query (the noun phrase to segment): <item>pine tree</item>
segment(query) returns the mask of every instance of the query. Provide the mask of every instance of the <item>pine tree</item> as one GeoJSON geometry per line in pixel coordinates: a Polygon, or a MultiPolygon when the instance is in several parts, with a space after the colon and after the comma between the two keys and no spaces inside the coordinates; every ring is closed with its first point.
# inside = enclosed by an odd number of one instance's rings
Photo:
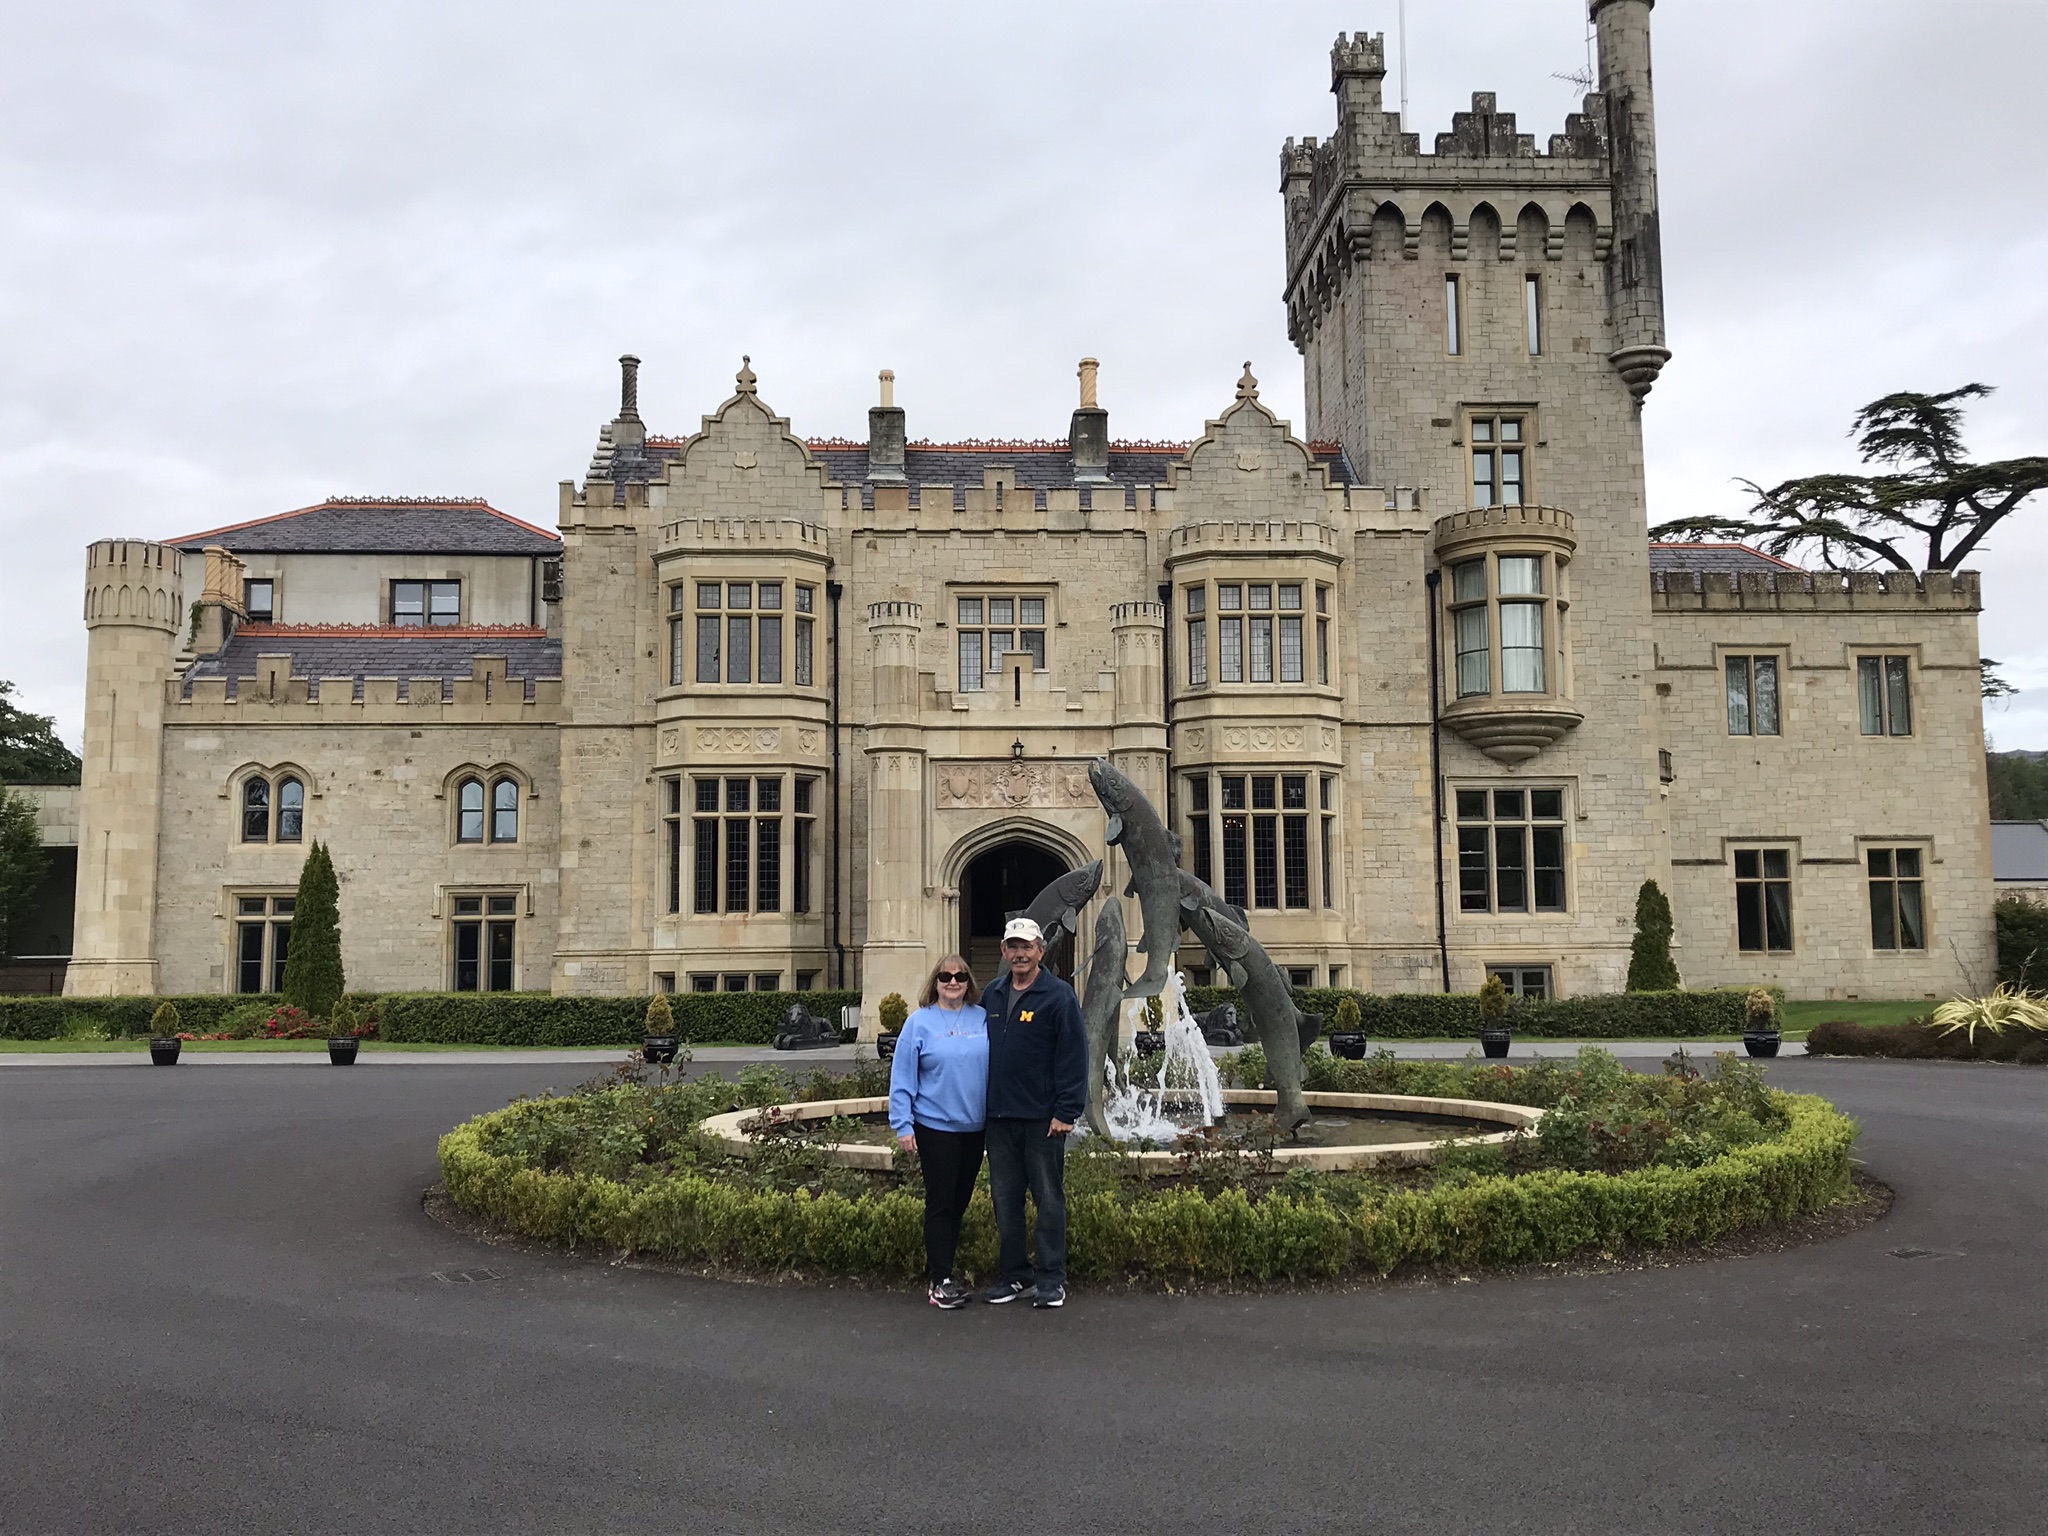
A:
{"type": "Polygon", "coordinates": [[[1677,990],[1681,985],[1681,979],[1670,952],[1673,921],[1669,902],[1654,880],[1645,880],[1639,891],[1635,916],[1635,930],[1626,986],[1628,992],[1677,990]]]}
{"type": "Polygon", "coordinates": [[[283,980],[285,1000],[315,1019],[326,1020],[345,989],[340,943],[337,878],[325,845],[315,841],[302,868],[292,920],[290,945],[283,980]]]}

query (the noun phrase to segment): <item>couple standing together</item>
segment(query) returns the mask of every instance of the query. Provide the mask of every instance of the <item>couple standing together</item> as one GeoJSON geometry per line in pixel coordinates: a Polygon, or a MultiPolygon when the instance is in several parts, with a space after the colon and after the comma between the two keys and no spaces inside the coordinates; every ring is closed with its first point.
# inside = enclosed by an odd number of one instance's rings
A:
{"type": "Polygon", "coordinates": [[[899,1146],[920,1156],[926,1189],[925,1229],[930,1303],[945,1310],[964,1306],[973,1295],[952,1273],[961,1224],[986,1150],[999,1242],[998,1277],[983,1299],[1001,1305],[1030,1293],[1038,1309],[1064,1305],[1066,1232],[1064,1160],[1068,1137],[1086,1102],[1085,1032],[1077,997],[1066,983],[1042,969],[1045,937],[1035,920],[1015,917],[1005,927],[1002,950],[1005,972],[974,1000],[975,981],[964,957],[947,955],[928,979],[917,1010],[904,1023],[893,1059],[888,1115],[899,1146]],[[1036,1269],[1027,1253],[1024,1204],[1027,1187],[1036,1210],[1036,1269]]]}

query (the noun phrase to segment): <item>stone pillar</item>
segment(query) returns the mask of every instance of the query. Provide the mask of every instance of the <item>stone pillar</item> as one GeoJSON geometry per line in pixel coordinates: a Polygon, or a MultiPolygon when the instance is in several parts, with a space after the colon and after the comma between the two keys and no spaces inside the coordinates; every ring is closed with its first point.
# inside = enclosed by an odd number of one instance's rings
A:
{"type": "Polygon", "coordinates": [[[1613,249],[1607,264],[1607,291],[1617,347],[1608,357],[1638,403],[1647,395],[1670,355],[1665,343],[1650,41],[1650,13],[1654,0],[1588,0],[1598,36],[1599,85],[1606,102],[1614,232],[1613,249]]]}
{"type": "MultiPolygon", "coordinates": [[[[1165,606],[1155,601],[1115,603],[1110,609],[1114,678],[1111,760],[1148,799],[1172,833],[1174,820],[1168,806],[1167,738],[1164,708],[1165,606]]],[[[1119,850],[1109,849],[1102,889],[1105,893],[1122,892],[1130,880],[1130,871],[1119,850]]],[[[1142,914],[1134,898],[1124,898],[1126,935],[1133,951],[1128,970],[1134,975],[1143,963],[1134,950],[1142,931],[1142,914]]],[[[1120,1023],[1120,1043],[1128,1049],[1143,1018],[1143,1003],[1125,1004],[1120,1023]]]]}
{"type": "Polygon", "coordinates": [[[919,719],[917,647],[922,625],[920,604],[903,600],[870,603],[868,625],[875,708],[867,734],[869,864],[866,911],[866,938],[862,958],[862,1039],[875,1037],[880,1000],[893,991],[914,1006],[929,967],[924,920],[925,851],[928,816],[925,794],[925,751],[919,719]]]}
{"type": "Polygon", "coordinates": [[[181,555],[169,546],[145,541],[105,540],[89,545],[85,608],[88,636],[87,687],[73,955],[66,974],[65,993],[77,996],[149,995],[158,987],[153,931],[162,789],[162,740],[168,680],[185,618],[181,555]]]}

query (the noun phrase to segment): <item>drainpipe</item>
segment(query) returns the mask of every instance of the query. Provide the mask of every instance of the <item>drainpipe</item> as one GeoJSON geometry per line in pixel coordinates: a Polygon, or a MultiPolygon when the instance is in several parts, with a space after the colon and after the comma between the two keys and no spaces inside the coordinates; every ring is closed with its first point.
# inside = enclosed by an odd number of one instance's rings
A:
{"type": "Polygon", "coordinates": [[[825,585],[829,609],[829,725],[831,740],[831,776],[833,805],[830,870],[828,893],[828,927],[834,955],[835,987],[845,989],[845,951],[841,933],[840,906],[841,850],[844,823],[841,782],[840,649],[840,606],[844,584],[829,580],[825,585]]]}
{"type": "Polygon", "coordinates": [[[1451,990],[1447,940],[1445,875],[1443,845],[1444,801],[1441,756],[1439,599],[1441,572],[1433,568],[1424,575],[1428,595],[1430,706],[1433,819],[1432,828],[1435,876],[1436,918],[1442,989],[1447,995],[1451,990]]]}

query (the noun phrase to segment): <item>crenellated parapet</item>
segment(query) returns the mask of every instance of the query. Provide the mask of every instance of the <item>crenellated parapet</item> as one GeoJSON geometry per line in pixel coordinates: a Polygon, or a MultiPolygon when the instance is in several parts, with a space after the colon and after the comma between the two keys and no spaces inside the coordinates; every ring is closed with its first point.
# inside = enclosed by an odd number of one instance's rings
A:
{"type": "Polygon", "coordinates": [[[793,517],[705,517],[686,517],[660,525],[658,547],[660,553],[721,551],[772,556],[794,556],[824,559],[829,555],[830,541],[828,529],[821,523],[793,517]]]}
{"type": "Polygon", "coordinates": [[[110,625],[139,626],[174,633],[182,629],[186,618],[183,581],[183,556],[170,545],[140,540],[109,539],[89,544],[83,615],[88,628],[110,625]]]}
{"type": "Polygon", "coordinates": [[[428,676],[407,678],[346,675],[315,677],[296,672],[291,654],[259,655],[253,675],[234,678],[216,676],[167,681],[164,687],[167,726],[262,725],[551,725],[559,721],[562,692],[561,679],[511,677],[506,658],[480,655],[473,659],[469,678],[428,676]]]}
{"type": "Polygon", "coordinates": [[[1655,572],[1652,577],[1652,612],[1666,614],[1713,612],[1824,613],[1869,612],[1981,612],[1982,604],[1979,574],[1975,571],[1755,572],[1680,569],[1655,572]]]}

